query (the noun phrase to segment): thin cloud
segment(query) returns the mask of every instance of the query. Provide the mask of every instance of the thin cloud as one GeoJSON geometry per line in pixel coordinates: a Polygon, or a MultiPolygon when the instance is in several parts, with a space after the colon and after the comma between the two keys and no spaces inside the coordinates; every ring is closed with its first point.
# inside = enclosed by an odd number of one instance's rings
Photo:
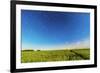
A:
{"type": "Polygon", "coordinates": [[[66,45],[66,48],[70,49],[74,49],[85,48],[90,48],[90,40],[91,39],[87,38],[76,42],[70,43],[66,45]]]}

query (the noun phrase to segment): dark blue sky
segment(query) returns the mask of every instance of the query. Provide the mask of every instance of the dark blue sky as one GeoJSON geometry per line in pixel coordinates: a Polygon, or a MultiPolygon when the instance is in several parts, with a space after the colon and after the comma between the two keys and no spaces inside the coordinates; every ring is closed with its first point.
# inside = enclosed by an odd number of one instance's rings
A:
{"type": "Polygon", "coordinates": [[[84,13],[68,12],[59,12],[47,11],[43,11],[27,10],[21,10],[21,23],[22,29],[21,34],[22,32],[22,45],[24,48],[28,48],[29,47],[30,49],[30,45],[32,46],[36,45],[38,46],[43,45],[47,45],[51,46],[57,44],[63,44],[67,42],[71,43],[72,42],[78,41],[86,38],[90,36],[90,14],[88,13],[84,13]]]}

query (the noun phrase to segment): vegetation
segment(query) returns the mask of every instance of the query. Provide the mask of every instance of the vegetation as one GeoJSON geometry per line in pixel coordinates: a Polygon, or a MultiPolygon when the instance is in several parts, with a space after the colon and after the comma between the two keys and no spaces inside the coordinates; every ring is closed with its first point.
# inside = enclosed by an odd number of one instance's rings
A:
{"type": "Polygon", "coordinates": [[[78,49],[64,50],[35,50],[37,51],[31,50],[22,50],[21,53],[21,62],[23,63],[38,62],[43,62],[58,61],[67,61],[82,60],[86,60],[90,59],[90,49],[88,48],[84,49],[78,49]]]}

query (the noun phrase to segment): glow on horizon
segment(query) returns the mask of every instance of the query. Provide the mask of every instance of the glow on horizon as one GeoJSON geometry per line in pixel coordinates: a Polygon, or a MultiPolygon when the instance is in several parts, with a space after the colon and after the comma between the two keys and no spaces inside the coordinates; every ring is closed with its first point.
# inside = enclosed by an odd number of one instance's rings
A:
{"type": "Polygon", "coordinates": [[[57,50],[70,49],[77,49],[90,48],[90,39],[88,38],[75,42],[70,43],[66,42],[65,44],[61,44],[51,45],[46,46],[48,45],[36,45],[28,44],[30,45],[26,44],[28,45],[22,47],[22,50],[57,50]]]}

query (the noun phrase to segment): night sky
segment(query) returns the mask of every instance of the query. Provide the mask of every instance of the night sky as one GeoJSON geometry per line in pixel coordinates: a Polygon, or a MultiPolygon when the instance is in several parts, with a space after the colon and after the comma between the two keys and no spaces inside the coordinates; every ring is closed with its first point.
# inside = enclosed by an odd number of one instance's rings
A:
{"type": "Polygon", "coordinates": [[[32,48],[41,46],[42,49],[42,46],[48,46],[48,47],[61,44],[65,44],[67,41],[67,43],[71,43],[86,39],[87,38],[90,36],[90,14],[88,13],[84,13],[80,12],[82,13],[74,12],[62,12],[48,11],[44,11],[28,10],[21,10],[21,24],[22,32],[21,30],[22,38],[22,48],[32,48]]]}

